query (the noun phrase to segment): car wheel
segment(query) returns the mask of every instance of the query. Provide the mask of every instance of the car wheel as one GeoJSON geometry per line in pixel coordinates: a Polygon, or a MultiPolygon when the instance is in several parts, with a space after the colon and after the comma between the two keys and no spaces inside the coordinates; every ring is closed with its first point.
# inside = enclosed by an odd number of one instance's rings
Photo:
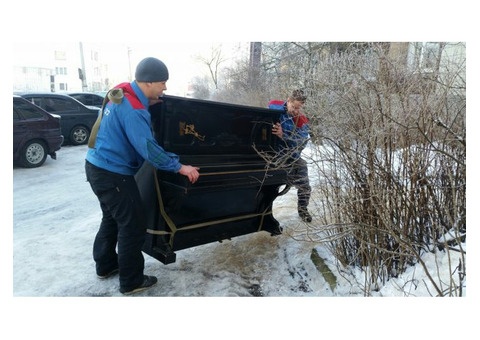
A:
{"type": "Polygon", "coordinates": [[[88,141],[90,133],[88,129],[84,126],[79,125],[74,127],[71,131],[70,136],[70,140],[71,144],[75,145],[79,145],[86,144],[88,141]]]}
{"type": "Polygon", "coordinates": [[[33,140],[28,142],[23,148],[20,157],[20,162],[24,167],[28,168],[32,168],[39,167],[45,162],[47,155],[47,150],[45,144],[41,141],[37,140],[33,140]]]}

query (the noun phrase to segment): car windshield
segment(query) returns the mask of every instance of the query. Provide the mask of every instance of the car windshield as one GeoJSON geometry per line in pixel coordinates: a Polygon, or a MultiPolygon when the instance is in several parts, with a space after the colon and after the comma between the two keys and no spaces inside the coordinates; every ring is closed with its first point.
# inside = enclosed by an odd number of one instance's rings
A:
{"type": "Polygon", "coordinates": [[[42,113],[34,106],[24,101],[15,101],[14,104],[14,112],[15,114],[15,110],[19,112],[21,116],[25,119],[43,119],[44,117],[42,113]]]}

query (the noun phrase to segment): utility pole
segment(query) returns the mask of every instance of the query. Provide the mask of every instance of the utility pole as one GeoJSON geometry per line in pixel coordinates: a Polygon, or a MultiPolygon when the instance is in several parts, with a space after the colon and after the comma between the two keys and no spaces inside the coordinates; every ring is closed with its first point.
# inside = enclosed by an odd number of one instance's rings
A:
{"type": "Polygon", "coordinates": [[[132,80],[132,76],[131,63],[131,54],[132,50],[128,45],[127,48],[128,59],[129,73],[129,82],[133,81],[132,80]]]}
{"type": "Polygon", "coordinates": [[[83,72],[79,72],[79,78],[81,79],[82,83],[82,91],[85,92],[86,92],[88,87],[86,81],[86,77],[85,66],[83,48],[83,44],[81,41],[79,44],[80,49],[81,67],[81,71],[83,72]]]}
{"type": "Polygon", "coordinates": [[[250,48],[249,71],[249,85],[254,88],[258,85],[258,78],[260,73],[261,57],[262,47],[262,43],[260,42],[251,42],[250,44],[250,48]]]}

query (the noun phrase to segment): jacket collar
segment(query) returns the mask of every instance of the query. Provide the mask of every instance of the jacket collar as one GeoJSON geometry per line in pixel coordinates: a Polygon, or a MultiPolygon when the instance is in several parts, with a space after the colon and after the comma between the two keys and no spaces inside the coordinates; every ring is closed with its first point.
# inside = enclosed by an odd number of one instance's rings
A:
{"type": "Polygon", "coordinates": [[[149,101],[147,97],[145,96],[143,92],[138,85],[135,80],[130,83],[130,84],[135,93],[135,94],[145,108],[148,108],[149,106],[149,101]]]}

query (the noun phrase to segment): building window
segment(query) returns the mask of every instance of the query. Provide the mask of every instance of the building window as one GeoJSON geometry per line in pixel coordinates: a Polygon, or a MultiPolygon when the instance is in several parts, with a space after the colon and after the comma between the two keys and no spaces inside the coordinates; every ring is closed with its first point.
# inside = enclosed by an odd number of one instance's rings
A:
{"type": "Polygon", "coordinates": [[[55,69],[56,75],[67,75],[67,68],[65,67],[56,67],[55,69]]]}
{"type": "Polygon", "coordinates": [[[422,72],[433,72],[437,70],[439,63],[439,59],[441,54],[440,47],[440,43],[432,42],[417,42],[413,44],[413,48],[411,48],[411,66],[415,69],[417,69],[422,72]]]}

